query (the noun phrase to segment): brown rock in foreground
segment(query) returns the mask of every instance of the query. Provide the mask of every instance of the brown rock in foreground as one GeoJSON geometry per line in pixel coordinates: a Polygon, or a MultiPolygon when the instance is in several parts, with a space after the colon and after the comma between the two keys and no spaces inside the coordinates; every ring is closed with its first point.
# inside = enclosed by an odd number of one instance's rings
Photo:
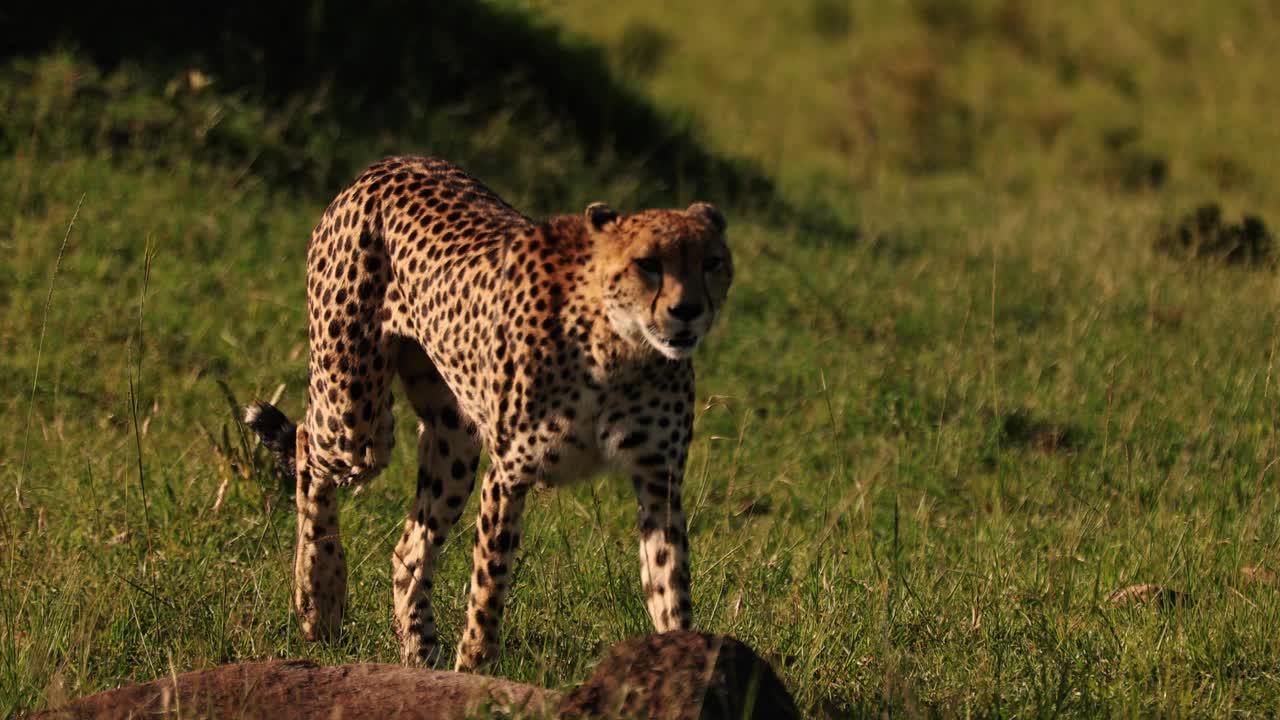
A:
{"type": "Polygon", "coordinates": [[[78,718],[267,718],[277,720],[300,718],[416,718],[449,720],[473,717],[654,718],[688,720],[760,718],[800,718],[792,699],[771,668],[749,648],[733,638],[690,632],[674,632],[617,643],[586,683],[566,694],[485,676],[379,664],[322,667],[306,661],[282,661],[222,666],[99,693],[33,717],[55,720],[78,718]]]}
{"type": "Polygon", "coordinates": [[[490,677],[383,664],[362,664],[322,667],[305,660],[237,664],[186,673],[176,676],[102,692],[68,703],[65,707],[33,716],[47,720],[184,717],[189,718],[268,718],[272,720],[315,718],[379,718],[447,720],[486,716],[477,710],[503,711],[508,716],[548,717],[560,697],[559,693],[490,677]]]}

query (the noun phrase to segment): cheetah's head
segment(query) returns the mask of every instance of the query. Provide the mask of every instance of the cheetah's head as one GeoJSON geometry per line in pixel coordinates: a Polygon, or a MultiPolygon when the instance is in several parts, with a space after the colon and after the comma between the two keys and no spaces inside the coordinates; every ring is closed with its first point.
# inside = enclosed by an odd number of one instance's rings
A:
{"type": "Polygon", "coordinates": [[[603,203],[592,203],[585,211],[586,224],[593,238],[599,263],[606,312],[615,332],[638,346],[646,346],[671,359],[689,358],[709,329],[727,297],[733,274],[732,258],[724,237],[725,219],[711,204],[699,202],[684,210],[648,210],[631,215],[622,215],[603,203]]]}

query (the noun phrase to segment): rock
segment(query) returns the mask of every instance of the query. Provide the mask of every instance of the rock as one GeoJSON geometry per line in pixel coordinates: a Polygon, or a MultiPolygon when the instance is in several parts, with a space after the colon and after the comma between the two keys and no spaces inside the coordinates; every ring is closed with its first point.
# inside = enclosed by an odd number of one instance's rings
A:
{"type": "Polygon", "coordinates": [[[191,672],[94,694],[32,717],[47,720],[90,718],[230,717],[287,720],[306,718],[380,718],[450,720],[474,717],[652,718],[681,719],[800,718],[794,702],[771,668],[747,646],[730,637],[681,631],[630,640],[614,646],[586,683],[566,694],[486,676],[373,663],[323,667],[307,661],[282,661],[238,664],[191,672]]]}
{"type": "Polygon", "coordinates": [[[546,717],[559,699],[559,693],[490,677],[383,664],[362,664],[322,667],[305,660],[237,664],[196,671],[95,694],[33,717],[48,720],[181,717],[186,718],[268,718],[272,720],[315,718],[380,718],[450,720],[474,717],[480,708],[510,713],[524,710],[518,716],[546,717]]]}

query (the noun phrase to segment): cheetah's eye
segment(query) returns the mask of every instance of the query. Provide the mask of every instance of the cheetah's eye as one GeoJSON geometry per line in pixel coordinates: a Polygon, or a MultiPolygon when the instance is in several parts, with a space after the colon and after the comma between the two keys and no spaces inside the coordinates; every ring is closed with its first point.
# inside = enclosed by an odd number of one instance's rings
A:
{"type": "Polygon", "coordinates": [[[634,264],[643,272],[650,275],[656,275],[661,273],[662,269],[662,264],[657,258],[647,257],[634,260],[634,264]]]}
{"type": "Polygon", "coordinates": [[[704,260],[703,267],[703,273],[712,273],[721,269],[724,265],[724,260],[720,257],[709,257],[704,260]]]}

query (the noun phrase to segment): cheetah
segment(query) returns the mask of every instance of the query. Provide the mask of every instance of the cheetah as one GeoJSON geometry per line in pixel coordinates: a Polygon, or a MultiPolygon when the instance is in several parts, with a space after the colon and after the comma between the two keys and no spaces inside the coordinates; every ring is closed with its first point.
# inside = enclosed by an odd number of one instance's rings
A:
{"type": "Polygon", "coordinates": [[[340,631],[347,581],[336,502],[336,488],[366,484],[386,466],[393,444],[392,377],[418,418],[417,491],[392,557],[394,625],[404,663],[434,665],[441,654],[431,600],[436,558],[474,488],[482,445],[491,458],[482,485],[464,630],[457,649],[456,670],[478,670],[495,657],[527,493],[535,485],[556,486],[609,468],[630,479],[637,498],[642,587],[647,610],[658,633],[692,626],[687,533],[680,491],[694,422],[694,370],[691,356],[721,311],[731,285],[733,265],[721,212],[701,201],[683,210],[652,209],[625,215],[597,201],[581,212],[534,222],[461,169],[437,158],[392,157],[373,164],[333,201],[310,236],[306,277],[309,323],[309,384],[305,417],[299,427],[265,402],[246,407],[245,419],[274,453],[281,472],[296,483],[297,533],[293,603],[306,639],[333,637],[340,631]]]}

